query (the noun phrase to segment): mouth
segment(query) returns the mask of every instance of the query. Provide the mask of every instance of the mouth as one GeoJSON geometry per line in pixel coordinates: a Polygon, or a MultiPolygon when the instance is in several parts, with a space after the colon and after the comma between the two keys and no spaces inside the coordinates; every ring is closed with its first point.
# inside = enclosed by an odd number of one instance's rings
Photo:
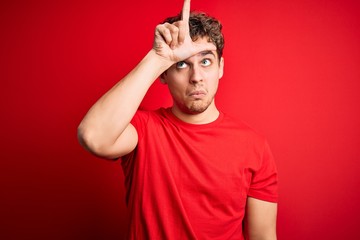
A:
{"type": "Polygon", "coordinates": [[[202,90],[198,90],[190,92],[189,96],[195,98],[201,98],[205,96],[206,94],[206,92],[202,90]]]}
{"type": "Polygon", "coordinates": [[[206,95],[206,92],[202,90],[196,90],[189,93],[190,98],[191,97],[198,98],[200,98],[206,95]]]}

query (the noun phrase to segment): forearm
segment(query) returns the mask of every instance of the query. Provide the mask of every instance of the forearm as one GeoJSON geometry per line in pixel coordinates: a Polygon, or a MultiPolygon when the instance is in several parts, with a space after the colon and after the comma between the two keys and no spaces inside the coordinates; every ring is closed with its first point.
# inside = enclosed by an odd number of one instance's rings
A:
{"type": "Polygon", "coordinates": [[[152,49],[135,68],[95,103],[85,116],[79,126],[78,132],[80,140],[86,148],[97,148],[100,146],[108,146],[112,145],[125,129],[127,127],[139,106],[149,88],[161,73],[171,66],[171,62],[160,57],[152,49]]]}

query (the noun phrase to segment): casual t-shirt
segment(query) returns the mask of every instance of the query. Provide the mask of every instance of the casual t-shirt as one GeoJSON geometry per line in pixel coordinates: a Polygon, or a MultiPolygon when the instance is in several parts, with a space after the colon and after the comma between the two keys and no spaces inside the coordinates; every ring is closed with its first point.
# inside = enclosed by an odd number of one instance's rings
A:
{"type": "Polygon", "coordinates": [[[242,122],[235,121],[223,113],[213,122],[201,125],[185,123],[172,114],[171,109],[161,109],[154,111],[138,111],[131,122],[138,132],[138,144],[135,150],[122,159],[122,164],[125,176],[126,186],[126,197],[129,213],[129,239],[243,239],[242,227],[247,197],[251,197],[266,201],[277,202],[277,172],[273,158],[266,140],[242,122]]]}

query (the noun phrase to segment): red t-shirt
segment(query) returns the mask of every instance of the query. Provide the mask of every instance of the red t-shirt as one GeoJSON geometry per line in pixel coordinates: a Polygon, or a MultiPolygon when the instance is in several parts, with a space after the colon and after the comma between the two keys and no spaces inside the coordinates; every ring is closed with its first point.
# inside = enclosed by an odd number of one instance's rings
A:
{"type": "Polygon", "coordinates": [[[170,109],[160,109],[156,111],[138,111],[131,122],[138,132],[138,144],[135,150],[122,159],[122,164],[125,176],[130,225],[129,230],[129,239],[243,239],[242,228],[246,202],[248,196],[267,201],[277,202],[277,173],[275,164],[266,140],[244,124],[233,120],[223,113],[212,123],[199,125],[186,123],[178,119],[172,114],[170,109]]]}

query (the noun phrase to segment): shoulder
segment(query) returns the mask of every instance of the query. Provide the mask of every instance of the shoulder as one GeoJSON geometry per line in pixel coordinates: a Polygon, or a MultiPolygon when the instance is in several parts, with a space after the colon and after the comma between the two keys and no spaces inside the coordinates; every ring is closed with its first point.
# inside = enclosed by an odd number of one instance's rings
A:
{"type": "Polygon", "coordinates": [[[135,126],[135,128],[147,127],[150,124],[160,124],[168,118],[167,114],[167,110],[164,108],[160,108],[155,110],[150,110],[138,109],[133,117],[131,121],[131,124],[135,126]]]}
{"type": "Polygon", "coordinates": [[[162,108],[154,110],[150,110],[144,109],[139,108],[136,112],[133,118],[139,118],[146,119],[160,117],[164,115],[163,113],[164,109],[162,108]]]}

